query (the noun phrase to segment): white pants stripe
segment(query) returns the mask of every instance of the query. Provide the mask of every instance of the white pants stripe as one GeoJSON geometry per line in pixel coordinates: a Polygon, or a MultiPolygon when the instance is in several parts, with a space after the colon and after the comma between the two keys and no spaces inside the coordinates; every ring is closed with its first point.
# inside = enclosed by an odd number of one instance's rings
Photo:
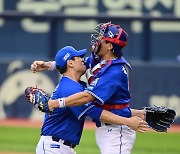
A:
{"type": "Polygon", "coordinates": [[[124,125],[111,125],[105,126],[105,125],[96,129],[96,141],[101,153],[102,154],[131,154],[132,149],[135,141],[136,136],[135,131],[134,131],[128,127],[124,125]]]}
{"type": "Polygon", "coordinates": [[[120,126],[120,135],[121,133],[120,138],[120,152],[121,154],[122,146],[122,126],[120,126]]]}

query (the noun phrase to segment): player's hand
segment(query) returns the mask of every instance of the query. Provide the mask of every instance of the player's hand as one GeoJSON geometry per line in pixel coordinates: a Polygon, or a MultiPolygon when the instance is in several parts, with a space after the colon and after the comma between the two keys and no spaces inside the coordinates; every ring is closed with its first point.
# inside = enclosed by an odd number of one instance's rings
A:
{"type": "Polygon", "coordinates": [[[37,72],[41,72],[49,69],[50,67],[50,62],[40,61],[34,61],[31,65],[31,69],[33,73],[37,72]]]}
{"type": "Polygon", "coordinates": [[[141,111],[140,109],[137,116],[141,118],[143,120],[145,120],[145,110],[143,108],[141,111]]]}
{"type": "Polygon", "coordinates": [[[144,133],[145,132],[149,129],[148,128],[147,122],[146,122],[139,117],[138,116],[134,116],[130,118],[129,117],[129,121],[128,126],[132,129],[138,132],[144,133]]]}
{"type": "Polygon", "coordinates": [[[58,100],[51,100],[51,98],[48,102],[48,106],[50,111],[51,111],[52,113],[55,108],[59,108],[59,105],[58,100]]]}
{"type": "Polygon", "coordinates": [[[145,120],[145,110],[144,109],[140,110],[135,109],[131,109],[132,117],[135,116],[137,116],[144,120],[145,120]]]}

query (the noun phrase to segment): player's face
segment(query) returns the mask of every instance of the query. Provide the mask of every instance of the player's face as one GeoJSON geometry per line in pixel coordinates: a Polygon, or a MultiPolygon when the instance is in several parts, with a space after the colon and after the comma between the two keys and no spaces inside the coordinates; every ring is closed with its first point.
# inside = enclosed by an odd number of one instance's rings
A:
{"type": "Polygon", "coordinates": [[[101,43],[99,52],[96,54],[102,58],[105,56],[108,50],[108,45],[105,40],[101,40],[101,43]]]}
{"type": "Polygon", "coordinates": [[[84,59],[81,57],[74,57],[74,61],[73,65],[76,72],[81,72],[79,73],[84,74],[86,70],[86,66],[84,64],[84,59]]]}

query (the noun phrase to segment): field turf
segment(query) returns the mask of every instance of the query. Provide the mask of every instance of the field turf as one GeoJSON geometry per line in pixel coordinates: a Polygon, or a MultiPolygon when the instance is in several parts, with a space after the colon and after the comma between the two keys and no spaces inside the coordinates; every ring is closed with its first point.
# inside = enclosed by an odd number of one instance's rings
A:
{"type": "MultiPolygon", "coordinates": [[[[5,152],[10,152],[10,154],[12,154],[15,152],[19,154],[23,154],[27,153],[30,154],[34,154],[35,152],[35,148],[39,139],[40,135],[40,128],[34,128],[18,127],[14,127],[0,126],[0,154],[5,154],[5,152]]],[[[142,134],[137,132],[137,136],[135,145],[132,154],[180,154],[180,133],[163,133],[150,132],[142,134]]],[[[75,148],[77,154],[98,154],[100,153],[96,144],[95,139],[95,135],[94,130],[86,130],[88,129],[84,130],[80,145],[75,148]]]]}

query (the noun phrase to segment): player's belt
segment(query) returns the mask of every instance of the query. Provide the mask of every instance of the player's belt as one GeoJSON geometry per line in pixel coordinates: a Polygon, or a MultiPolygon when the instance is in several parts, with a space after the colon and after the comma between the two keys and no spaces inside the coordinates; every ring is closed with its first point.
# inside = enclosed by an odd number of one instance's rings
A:
{"type": "Polygon", "coordinates": [[[65,145],[71,147],[69,148],[74,148],[76,145],[69,142],[70,141],[63,140],[55,136],[52,136],[52,140],[58,142],[61,140],[64,142],[61,142],[65,145]]]}
{"type": "Polygon", "coordinates": [[[100,105],[99,103],[95,102],[94,104],[98,107],[103,108],[101,109],[109,110],[122,109],[128,107],[129,107],[129,103],[121,104],[106,104],[100,105]]]}

